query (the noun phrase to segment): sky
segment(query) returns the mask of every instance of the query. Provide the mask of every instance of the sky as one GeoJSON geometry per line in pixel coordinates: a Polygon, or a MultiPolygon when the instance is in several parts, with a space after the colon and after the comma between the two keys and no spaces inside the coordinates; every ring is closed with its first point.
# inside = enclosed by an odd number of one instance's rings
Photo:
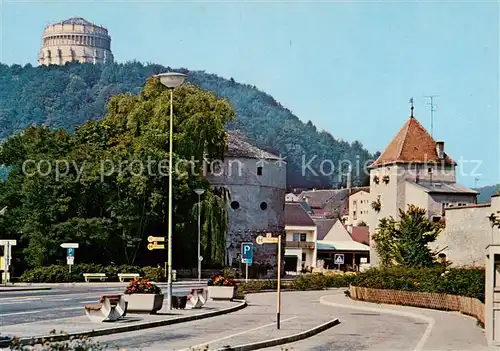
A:
{"type": "Polygon", "coordinates": [[[430,131],[430,114],[429,95],[436,95],[433,129],[433,138],[445,141],[445,152],[458,162],[457,181],[469,187],[500,183],[499,60],[499,3],[495,1],[390,1],[216,1],[38,1],[0,0],[0,62],[8,64],[36,64],[43,29],[48,24],[72,17],[81,17],[107,28],[112,38],[112,49],[116,62],[135,60],[204,71],[253,85],[271,95],[305,122],[310,120],[321,130],[328,130],[334,137],[351,142],[358,139],[370,152],[383,151],[410,115],[409,99],[413,97],[415,104],[415,117],[430,131]]]}

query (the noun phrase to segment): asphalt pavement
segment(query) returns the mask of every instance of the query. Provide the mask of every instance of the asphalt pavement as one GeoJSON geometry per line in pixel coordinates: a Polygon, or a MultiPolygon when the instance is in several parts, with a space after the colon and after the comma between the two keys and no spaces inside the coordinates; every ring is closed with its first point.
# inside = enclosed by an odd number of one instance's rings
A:
{"type": "MultiPolygon", "coordinates": [[[[128,283],[108,285],[104,284],[94,284],[87,286],[81,284],[74,286],[60,286],[55,285],[52,290],[41,291],[11,292],[0,292],[0,334],[2,331],[2,327],[8,325],[54,319],[81,316],[81,310],[83,305],[88,304],[94,304],[98,302],[100,296],[104,294],[122,294],[128,283]]],[[[206,283],[188,282],[176,282],[173,286],[173,294],[178,295],[187,294],[193,287],[200,286],[206,286],[206,283]]],[[[166,284],[159,284],[165,294],[166,292],[166,284]]]]}

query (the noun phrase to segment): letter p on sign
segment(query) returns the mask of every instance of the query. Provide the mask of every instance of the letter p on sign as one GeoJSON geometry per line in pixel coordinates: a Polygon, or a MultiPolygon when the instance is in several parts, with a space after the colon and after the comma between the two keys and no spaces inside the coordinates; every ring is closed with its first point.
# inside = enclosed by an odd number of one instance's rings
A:
{"type": "Polygon", "coordinates": [[[242,243],[241,248],[242,263],[252,264],[253,260],[253,243],[242,243]]]}

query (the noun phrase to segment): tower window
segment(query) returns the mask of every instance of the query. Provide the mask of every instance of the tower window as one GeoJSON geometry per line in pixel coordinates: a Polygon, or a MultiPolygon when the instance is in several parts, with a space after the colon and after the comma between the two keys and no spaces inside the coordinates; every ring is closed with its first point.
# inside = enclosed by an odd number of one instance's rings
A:
{"type": "Polygon", "coordinates": [[[232,201],[231,204],[231,208],[235,210],[239,208],[240,206],[238,201],[232,201]]]}
{"type": "Polygon", "coordinates": [[[263,167],[259,166],[258,168],[257,166],[257,175],[262,175],[263,167]]]}
{"type": "Polygon", "coordinates": [[[267,208],[267,204],[266,202],[262,202],[260,205],[261,210],[266,210],[267,208]]]}

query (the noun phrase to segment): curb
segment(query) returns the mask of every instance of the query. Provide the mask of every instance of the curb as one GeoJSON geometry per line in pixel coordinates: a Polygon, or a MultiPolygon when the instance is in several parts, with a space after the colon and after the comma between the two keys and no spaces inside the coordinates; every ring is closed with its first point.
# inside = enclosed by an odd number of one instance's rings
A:
{"type": "Polygon", "coordinates": [[[337,318],[312,328],[303,332],[288,336],[259,342],[241,345],[233,347],[220,348],[216,351],[225,351],[229,350],[234,351],[247,351],[254,350],[276,346],[298,341],[305,339],[318,334],[341,323],[339,321],[337,318]]]}
{"type": "MultiPolygon", "coordinates": [[[[238,305],[223,309],[217,311],[188,316],[175,318],[176,319],[163,320],[119,327],[73,333],[58,335],[52,335],[28,338],[20,338],[18,341],[20,345],[40,344],[42,340],[59,341],[64,341],[73,338],[102,336],[146,329],[187,322],[209,318],[234,312],[247,307],[247,302],[244,300],[232,300],[239,303],[238,305]]],[[[5,341],[0,341],[0,348],[9,347],[11,343],[11,340],[5,341]]]]}
{"type": "Polygon", "coordinates": [[[16,287],[14,288],[0,288],[0,292],[20,292],[39,291],[43,291],[52,290],[52,288],[50,287],[38,287],[28,288],[16,287]]]}

